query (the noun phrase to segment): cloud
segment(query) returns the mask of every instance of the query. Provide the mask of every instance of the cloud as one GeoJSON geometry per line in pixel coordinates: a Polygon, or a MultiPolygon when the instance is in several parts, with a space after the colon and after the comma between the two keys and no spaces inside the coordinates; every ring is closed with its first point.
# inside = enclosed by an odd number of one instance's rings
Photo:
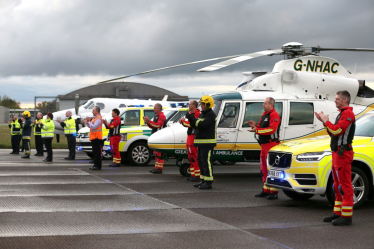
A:
{"type": "MultiPolygon", "coordinates": [[[[32,102],[34,96],[63,94],[84,86],[115,77],[172,65],[222,56],[247,53],[264,50],[269,48],[278,49],[284,44],[291,41],[301,42],[307,47],[319,45],[323,47],[372,47],[374,43],[374,35],[371,31],[374,23],[374,2],[367,0],[353,3],[347,0],[320,1],[273,1],[235,0],[228,1],[204,0],[176,1],[172,0],[154,1],[113,0],[109,1],[81,0],[48,0],[24,1],[0,1],[0,48],[2,52],[0,63],[0,84],[10,86],[1,91],[22,102],[32,102]]],[[[275,62],[283,58],[267,56],[228,67],[208,76],[195,71],[210,64],[206,63],[164,71],[130,79],[133,81],[155,84],[175,92],[195,94],[196,90],[207,92],[218,88],[222,89],[235,84],[243,71],[256,71],[271,70],[275,62]],[[220,81],[229,83],[220,85],[220,81]]],[[[336,59],[352,73],[357,62],[356,72],[373,79],[374,65],[374,53],[326,52],[321,54],[336,59]]]]}

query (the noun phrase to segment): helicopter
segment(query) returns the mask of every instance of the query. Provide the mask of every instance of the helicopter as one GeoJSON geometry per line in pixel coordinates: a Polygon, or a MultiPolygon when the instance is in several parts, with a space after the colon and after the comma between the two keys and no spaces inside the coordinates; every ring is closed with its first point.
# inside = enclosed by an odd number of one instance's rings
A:
{"type": "MultiPolygon", "coordinates": [[[[213,109],[217,116],[217,145],[214,151],[213,160],[236,162],[245,161],[259,161],[260,147],[253,133],[248,132],[249,127],[246,121],[251,120],[258,121],[263,112],[262,102],[266,97],[273,97],[276,101],[275,108],[281,117],[280,132],[280,141],[286,141],[304,138],[309,138],[327,134],[322,124],[316,120],[314,112],[323,110],[325,114],[329,114],[331,119],[335,119],[339,113],[336,109],[334,101],[336,92],[340,90],[347,90],[351,96],[351,105],[357,118],[374,108],[374,90],[365,85],[365,80],[354,79],[352,74],[340,64],[337,60],[319,55],[321,51],[341,51],[374,52],[374,49],[362,48],[330,48],[312,47],[308,48],[297,42],[291,42],[283,45],[281,49],[271,49],[253,53],[229,56],[187,63],[143,72],[114,79],[115,80],[177,67],[217,60],[228,59],[218,63],[196,70],[200,72],[215,71],[234,64],[262,56],[283,55],[284,59],[276,63],[271,72],[244,72],[245,77],[235,91],[210,94],[214,100],[214,105],[213,109]]],[[[153,134],[148,140],[148,146],[155,151],[162,152],[165,157],[176,157],[182,175],[188,175],[189,164],[182,164],[182,160],[188,157],[185,144],[187,137],[185,128],[179,124],[161,130],[153,134]]]]}

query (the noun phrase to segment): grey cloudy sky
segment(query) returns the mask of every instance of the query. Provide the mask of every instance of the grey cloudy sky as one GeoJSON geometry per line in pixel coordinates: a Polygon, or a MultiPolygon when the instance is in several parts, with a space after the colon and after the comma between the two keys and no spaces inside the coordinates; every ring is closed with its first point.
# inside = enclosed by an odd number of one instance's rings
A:
{"type": "MultiPolygon", "coordinates": [[[[311,1],[289,0],[282,1],[220,0],[191,0],[187,1],[169,0],[154,1],[138,0],[112,0],[108,1],[88,0],[62,0],[14,1],[0,0],[0,75],[1,95],[5,94],[25,104],[32,103],[35,95],[39,96],[64,94],[76,89],[101,81],[129,74],[182,63],[224,56],[254,52],[269,49],[279,49],[283,44],[293,41],[303,43],[304,46],[374,48],[374,1],[321,0],[311,1]]],[[[159,86],[183,95],[198,96],[218,91],[233,90],[241,80],[243,71],[271,70],[275,62],[283,58],[267,56],[234,65],[212,73],[199,73],[195,70],[213,63],[206,63],[155,73],[140,77],[133,77],[128,81],[146,83],[159,86]]],[[[344,67],[353,72],[356,64],[356,77],[374,84],[374,53],[326,52],[321,55],[336,58],[344,67]]]]}

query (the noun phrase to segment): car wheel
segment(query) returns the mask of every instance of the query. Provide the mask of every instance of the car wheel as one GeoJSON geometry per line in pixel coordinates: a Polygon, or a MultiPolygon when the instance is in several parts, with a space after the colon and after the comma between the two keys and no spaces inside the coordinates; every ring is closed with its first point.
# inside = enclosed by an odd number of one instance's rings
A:
{"type": "Polygon", "coordinates": [[[223,165],[233,165],[237,162],[231,161],[227,161],[219,160],[219,163],[223,165]]]}
{"type": "MultiPolygon", "coordinates": [[[[363,205],[367,198],[369,193],[369,182],[366,175],[365,174],[361,169],[357,167],[352,165],[351,173],[351,177],[354,195],[353,194],[354,204],[354,208],[357,208],[363,205]]],[[[328,195],[328,190],[326,190],[326,195],[331,204],[334,205],[335,200],[335,196],[334,192],[332,188],[333,184],[333,180],[330,181],[327,187],[331,190],[328,195]]]]}
{"type": "Polygon", "coordinates": [[[93,153],[91,152],[86,152],[87,156],[91,158],[93,158],[93,153]]]}
{"type": "Polygon", "coordinates": [[[151,156],[151,152],[149,148],[145,142],[137,142],[132,145],[131,145],[129,150],[128,153],[128,159],[131,164],[135,166],[141,166],[148,165],[152,158],[151,156]]]}
{"type": "Polygon", "coordinates": [[[283,190],[284,194],[288,197],[298,201],[305,201],[313,197],[315,195],[313,194],[302,194],[292,191],[287,190],[283,190]]]}
{"type": "Polygon", "coordinates": [[[190,168],[190,164],[186,163],[184,165],[183,163],[180,167],[180,174],[183,176],[190,177],[191,175],[190,168]]]}

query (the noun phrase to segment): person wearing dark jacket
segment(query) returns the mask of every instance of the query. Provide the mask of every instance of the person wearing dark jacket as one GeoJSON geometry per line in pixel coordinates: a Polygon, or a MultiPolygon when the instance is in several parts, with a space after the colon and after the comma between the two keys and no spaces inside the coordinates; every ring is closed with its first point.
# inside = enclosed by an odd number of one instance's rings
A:
{"type": "Polygon", "coordinates": [[[328,133],[331,138],[330,146],[332,153],[332,170],[331,168],[334,183],[333,187],[335,195],[334,211],[332,215],[323,218],[323,222],[330,222],[336,226],[351,225],[352,223],[353,208],[354,204],[354,190],[352,184],[352,165],[354,153],[352,145],[355,131],[355,115],[353,112],[353,108],[349,106],[351,97],[349,92],[344,90],[336,92],[335,103],[340,112],[336,119],[334,124],[329,121],[329,115],[325,115],[323,112],[315,114],[318,120],[322,122],[328,133]]]}
{"type": "Polygon", "coordinates": [[[201,182],[193,185],[201,189],[211,189],[213,181],[213,152],[216,145],[216,115],[212,109],[214,106],[214,101],[212,97],[208,95],[204,95],[199,101],[200,102],[202,111],[199,117],[200,118],[196,118],[194,113],[190,113],[186,114],[186,118],[189,120],[191,127],[195,129],[195,135],[194,146],[198,148],[198,162],[200,169],[200,176],[201,182]]]}
{"type": "Polygon", "coordinates": [[[67,110],[65,116],[66,114],[66,119],[63,123],[61,119],[58,119],[57,121],[64,129],[64,133],[67,140],[68,145],[69,153],[68,157],[65,158],[65,160],[75,160],[75,156],[76,138],[76,122],[74,118],[72,116],[72,112],[69,110],[67,110]]]}
{"type": "Polygon", "coordinates": [[[29,111],[24,111],[23,114],[23,116],[25,120],[22,127],[23,128],[22,133],[22,142],[24,147],[25,153],[21,158],[25,159],[29,159],[30,157],[31,149],[31,145],[30,141],[32,128],[31,115],[29,111]]]}

